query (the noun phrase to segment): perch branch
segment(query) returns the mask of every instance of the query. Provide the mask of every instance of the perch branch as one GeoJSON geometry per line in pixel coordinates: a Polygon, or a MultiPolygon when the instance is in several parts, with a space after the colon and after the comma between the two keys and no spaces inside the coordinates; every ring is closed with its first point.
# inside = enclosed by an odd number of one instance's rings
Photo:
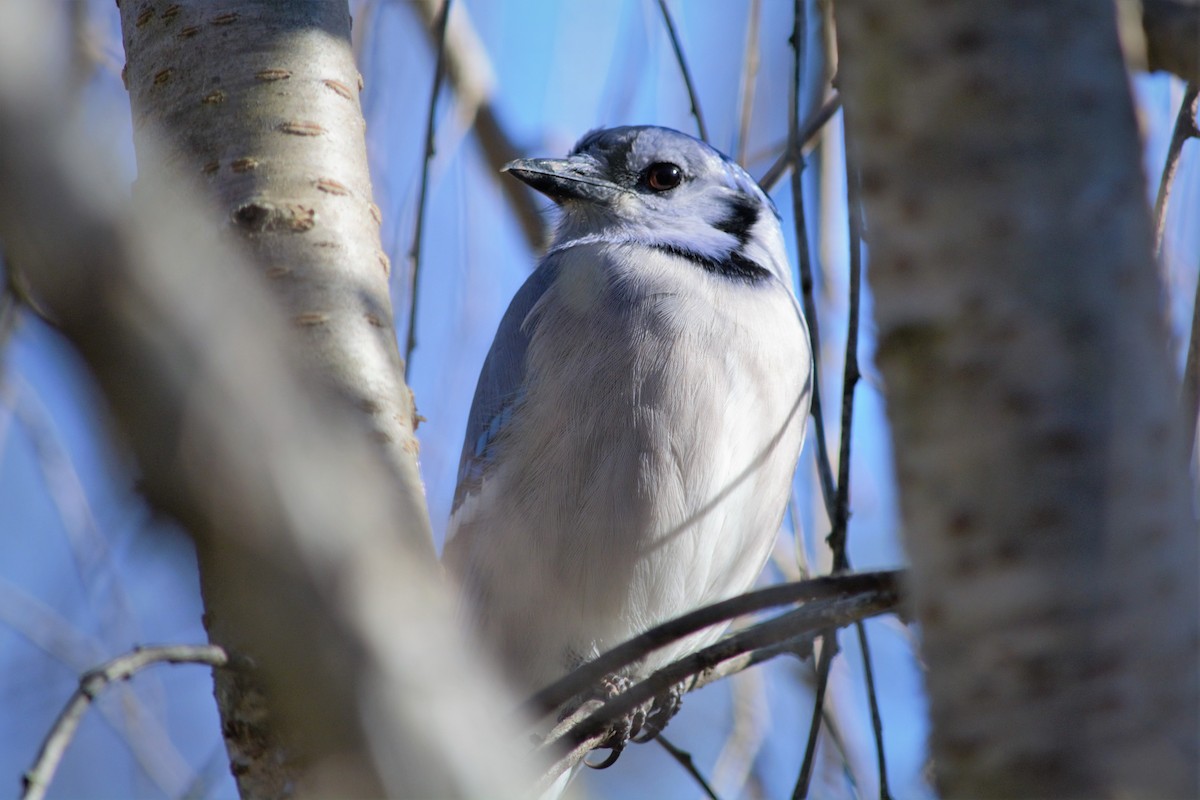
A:
{"type": "Polygon", "coordinates": [[[745,629],[663,668],[597,708],[589,704],[555,728],[538,750],[545,752],[566,743],[568,751],[541,780],[545,784],[572,767],[583,754],[604,740],[611,724],[676,684],[684,683],[688,692],[786,652],[804,651],[815,632],[847,625],[857,620],[896,611],[900,599],[894,573],[874,573],[874,577],[884,579],[880,585],[813,601],[799,608],[745,629]]]}
{"type": "Polygon", "coordinates": [[[658,649],[701,630],[744,615],[783,605],[874,592],[896,592],[901,573],[897,571],[883,571],[823,577],[767,587],[703,607],[652,628],[580,666],[564,677],[529,698],[523,705],[524,712],[533,718],[542,715],[595,685],[605,676],[619,671],[658,649]]]}

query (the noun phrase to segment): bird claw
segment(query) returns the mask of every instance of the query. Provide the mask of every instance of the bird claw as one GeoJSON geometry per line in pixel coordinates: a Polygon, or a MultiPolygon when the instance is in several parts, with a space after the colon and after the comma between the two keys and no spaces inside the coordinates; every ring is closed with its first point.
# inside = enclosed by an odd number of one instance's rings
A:
{"type": "MultiPolygon", "coordinates": [[[[681,682],[639,707],[623,718],[614,722],[607,736],[595,749],[607,749],[611,752],[599,763],[583,762],[592,769],[605,769],[614,765],[629,742],[644,743],[655,739],[678,712],[682,704],[685,687],[681,682]]],[[[629,689],[635,683],[626,676],[612,674],[605,677],[596,688],[589,693],[588,699],[597,699],[607,702],[629,689]]]]}
{"type": "MultiPolygon", "coordinates": [[[[587,766],[594,769],[605,769],[615,764],[629,741],[642,741],[636,738],[643,729],[654,706],[651,701],[637,708],[624,717],[614,722],[607,736],[595,749],[607,749],[611,751],[598,765],[583,761],[587,766]]],[[[606,702],[627,691],[635,683],[630,678],[616,674],[611,674],[604,677],[596,688],[589,692],[585,699],[597,699],[606,702]]]]}
{"type": "Polygon", "coordinates": [[[630,739],[636,743],[643,743],[653,740],[664,730],[668,723],[680,710],[685,689],[684,682],[672,686],[665,692],[655,697],[646,716],[640,732],[636,732],[630,739]]]}

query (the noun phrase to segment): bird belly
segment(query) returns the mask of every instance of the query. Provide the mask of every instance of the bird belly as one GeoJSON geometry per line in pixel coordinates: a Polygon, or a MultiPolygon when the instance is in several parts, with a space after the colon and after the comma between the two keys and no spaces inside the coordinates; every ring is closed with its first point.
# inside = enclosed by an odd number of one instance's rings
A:
{"type": "MultiPolygon", "coordinates": [[[[524,689],[536,690],[578,664],[648,628],[701,605],[738,594],[752,586],[772,546],[786,502],[807,416],[809,361],[802,325],[784,289],[770,302],[748,297],[745,310],[724,296],[719,304],[701,288],[687,295],[639,291],[645,303],[593,303],[574,315],[561,312],[541,321],[531,347],[531,376],[526,395],[511,420],[512,437],[498,448],[497,467],[456,516],[446,562],[472,594],[473,616],[512,680],[524,689]],[[573,381],[538,379],[563,364],[572,364],[573,381]],[[621,319],[597,318],[605,312],[621,319]]],[[[642,675],[717,638],[720,629],[692,636],[647,658],[634,672],[642,675]]]]}

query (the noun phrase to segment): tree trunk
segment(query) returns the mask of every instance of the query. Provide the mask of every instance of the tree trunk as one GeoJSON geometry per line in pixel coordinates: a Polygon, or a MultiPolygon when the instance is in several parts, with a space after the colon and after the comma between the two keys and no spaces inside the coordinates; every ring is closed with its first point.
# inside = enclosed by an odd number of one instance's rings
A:
{"type": "MultiPolygon", "coordinates": [[[[373,204],[359,100],[360,78],[352,58],[348,4],[326,0],[253,0],[216,6],[202,0],[179,2],[124,0],[121,13],[139,170],[145,173],[147,154],[165,142],[176,167],[197,179],[253,257],[301,341],[307,364],[358,408],[397,477],[404,524],[395,528],[432,571],[436,566],[427,510],[417,468],[413,399],[406,385],[393,331],[388,282],[389,263],[379,244],[379,208],[373,204]]],[[[281,739],[279,719],[270,715],[259,675],[249,665],[261,656],[261,643],[239,639],[229,619],[232,604],[246,600],[230,570],[219,565],[230,554],[199,547],[209,637],[235,654],[234,668],[216,672],[216,694],[230,759],[244,797],[284,797],[304,769],[281,739]]]]}
{"type": "Polygon", "coordinates": [[[1048,4],[1008,0],[953,4],[928,0],[843,0],[837,7],[849,144],[858,152],[868,223],[880,369],[885,379],[912,575],[911,595],[922,630],[933,722],[932,747],[939,788],[946,797],[1196,797],[1198,787],[1197,536],[1188,496],[1188,471],[1150,237],[1139,141],[1111,3],[1084,0],[1048,4]]]}

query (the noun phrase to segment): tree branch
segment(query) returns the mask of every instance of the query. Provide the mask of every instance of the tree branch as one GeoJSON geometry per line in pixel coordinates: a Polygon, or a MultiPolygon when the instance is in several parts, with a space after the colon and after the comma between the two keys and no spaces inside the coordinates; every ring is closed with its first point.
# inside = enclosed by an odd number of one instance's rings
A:
{"type": "Polygon", "coordinates": [[[696,120],[700,140],[707,143],[709,139],[697,94],[676,28],[665,0],[657,0],[664,21],[671,44],[685,84],[691,107],[691,111],[696,120]]]}
{"type": "Polygon", "coordinates": [[[532,717],[541,716],[597,684],[603,677],[617,672],[662,647],[704,629],[738,617],[782,605],[868,593],[897,593],[902,571],[881,571],[824,577],[767,587],[703,607],[652,628],[582,665],[528,699],[523,706],[523,712],[532,717]]]}
{"type": "Polygon", "coordinates": [[[696,766],[691,753],[680,749],[668,740],[661,733],[654,738],[667,752],[696,782],[709,800],[719,800],[713,788],[696,766]]]}
{"type": "Polygon", "coordinates": [[[652,675],[599,706],[589,703],[557,726],[539,748],[539,752],[552,751],[566,745],[569,751],[542,777],[542,786],[572,767],[589,751],[603,741],[611,724],[673,686],[683,683],[689,692],[783,653],[801,651],[809,647],[812,636],[826,629],[844,626],[855,621],[898,610],[900,599],[896,573],[867,573],[849,577],[872,578],[872,585],[812,601],[799,608],[740,631],[656,671],[652,675]]]}
{"type": "MultiPolygon", "coordinates": [[[[524,154],[501,121],[491,100],[493,72],[487,55],[471,23],[466,4],[458,3],[450,17],[445,38],[445,52],[447,73],[465,119],[474,122],[474,129],[484,155],[501,190],[515,214],[531,250],[538,251],[545,246],[547,231],[545,221],[533,191],[518,181],[500,179],[500,171],[504,165],[524,154]]],[[[437,34],[435,24],[440,0],[416,0],[415,5],[431,38],[437,34]]]]}
{"type": "Polygon", "coordinates": [[[789,134],[789,141],[784,150],[758,181],[764,190],[770,191],[789,170],[802,161],[804,152],[815,137],[841,107],[841,97],[835,89],[816,112],[802,125],[798,126],[799,133],[794,135],[789,134]]]}
{"type": "Polygon", "coordinates": [[[150,502],[191,531],[212,582],[225,588],[227,602],[216,612],[241,641],[255,641],[271,709],[309,757],[301,777],[318,775],[329,794],[523,796],[529,784],[514,776],[523,762],[503,730],[503,692],[477,664],[454,624],[453,603],[424,552],[400,532],[408,524],[393,474],[356,413],[305,371],[278,305],[193,199],[202,195],[166,166],[151,143],[138,184],[139,207],[136,216],[91,140],[64,120],[46,61],[56,51],[36,33],[37,3],[10,0],[0,15],[0,235],[94,375],[144,475],[143,487],[150,502]],[[470,760],[459,757],[466,741],[480,751],[470,760]]]}
{"type": "Polygon", "coordinates": [[[212,645],[176,645],[138,648],[83,674],[79,687],[68,701],[43,742],[33,766],[23,777],[23,800],[42,800],[70,742],[93,700],[110,684],[128,679],[146,667],[159,663],[180,664],[201,664],[217,667],[224,667],[229,659],[222,648],[212,645]]]}

